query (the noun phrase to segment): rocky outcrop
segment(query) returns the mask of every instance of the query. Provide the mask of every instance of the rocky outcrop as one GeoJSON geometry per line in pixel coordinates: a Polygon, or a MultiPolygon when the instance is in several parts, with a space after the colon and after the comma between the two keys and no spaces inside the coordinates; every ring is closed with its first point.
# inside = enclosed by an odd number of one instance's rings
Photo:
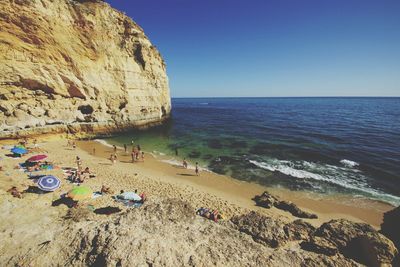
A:
{"type": "Polygon", "coordinates": [[[159,52],[150,42],[140,27],[128,17],[101,1],[51,0],[12,0],[0,2],[0,137],[12,137],[18,134],[23,135],[50,132],[106,132],[121,131],[128,128],[144,127],[164,121],[169,115],[171,107],[166,66],[159,52]]]}
{"type": "MultiPolygon", "coordinates": [[[[35,239],[34,246],[22,246],[12,253],[1,253],[0,262],[7,266],[191,266],[359,266],[355,261],[346,258],[341,254],[328,256],[299,249],[297,237],[291,234],[294,239],[290,238],[281,246],[273,248],[266,243],[255,242],[252,236],[237,230],[235,225],[228,221],[222,221],[217,223],[199,216],[195,216],[195,209],[186,202],[174,199],[150,199],[142,207],[127,209],[114,215],[89,215],[87,207],[76,208],[86,210],[76,215],[80,219],[75,221],[72,215],[56,224],[47,222],[46,226],[39,222],[37,227],[40,234],[33,235],[31,230],[28,234],[31,239],[35,239]]],[[[269,241],[277,229],[280,229],[274,238],[278,240],[290,236],[285,232],[298,231],[306,233],[303,228],[311,229],[309,225],[298,222],[286,224],[280,221],[275,223],[273,219],[266,221],[272,225],[260,223],[264,218],[255,212],[238,220],[246,224],[253,224],[255,230],[259,225],[264,231],[263,238],[269,241]],[[292,230],[285,229],[285,225],[292,230]]],[[[14,240],[14,247],[25,240],[14,240]]],[[[2,249],[11,250],[9,245],[2,249]]],[[[46,221],[44,216],[40,222],[46,221]]],[[[52,209],[46,209],[48,213],[52,209]]]]}
{"type": "MultiPolygon", "coordinates": [[[[400,251],[400,233],[399,229],[400,221],[400,207],[398,207],[394,209],[389,211],[384,214],[383,223],[381,224],[381,228],[380,232],[393,241],[398,251],[400,251]]],[[[398,253],[398,254],[394,262],[393,266],[400,266],[400,253],[398,253]]]]}
{"type": "Polygon", "coordinates": [[[267,208],[275,207],[282,210],[290,212],[292,215],[300,218],[304,218],[315,219],[319,217],[315,214],[314,214],[304,211],[299,208],[293,202],[281,200],[275,196],[272,195],[266,191],[260,195],[256,195],[253,199],[256,203],[257,206],[259,206],[267,208]]]}
{"type": "Polygon", "coordinates": [[[399,229],[400,225],[400,206],[390,211],[389,211],[384,214],[383,222],[381,225],[381,233],[383,234],[392,240],[399,249],[400,247],[400,233],[399,229]]]}
{"type": "Polygon", "coordinates": [[[363,223],[356,223],[343,219],[339,220],[332,220],[322,225],[312,234],[309,241],[305,241],[301,243],[301,247],[306,250],[324,254],[330,256],[340,253],[349,258],[353,259],[358,262],[370,266],[391,266],[398,252],[392,241],[376,231],[374,228],[367,224],[363,223]]]}

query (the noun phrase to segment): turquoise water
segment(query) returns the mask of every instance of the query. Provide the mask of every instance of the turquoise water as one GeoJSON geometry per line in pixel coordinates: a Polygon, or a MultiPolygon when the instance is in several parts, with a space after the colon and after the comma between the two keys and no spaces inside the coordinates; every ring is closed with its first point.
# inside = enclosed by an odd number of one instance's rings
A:
{"type": "Polygon", "coordinates": [[[400,205],[400,98],[212,98],[201,98],[197,99],[172,99],[173,108],[171,121],[163,126],[145,131],[134,131],[108,139],[107,142],[120,145],[130,144],[132,139],[146,151],[150,151],[156,154],[164,154],[177,159],[187,158],[192,163],[197,162],[217,173],[229,175],[237,179],[251,181],[270,186],[279,186],[294,190],[312,191],[322,193],[344,193],[382,200],[395,205],[400,205]]]}

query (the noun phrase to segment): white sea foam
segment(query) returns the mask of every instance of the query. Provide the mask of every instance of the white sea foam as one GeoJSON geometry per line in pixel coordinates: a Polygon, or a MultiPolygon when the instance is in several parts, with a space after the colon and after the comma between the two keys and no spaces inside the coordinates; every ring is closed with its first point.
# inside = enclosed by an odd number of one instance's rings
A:
{"type": "Polygon", "coordinates": [[[343,159],[339,162],[342,163],[344,166],[349,167],[355,167],[359,166],[359,163],[349,160],[345,159],[343,159]]]}
{"type": "Polygon", "coordinates": [[[400,205],[400,197],[391,195],[370,187],[365,176],[362,176],[358,170],[354,171],[350,169],[343,168],[330,165],[323,165],[305,161],[295,162],[291,162],[275,159],[268,159],[270,160],[260,162],[255,160],[249,160],[249,162],[260,168],[275,172],[279,172],[289,176],[301,179],[312,179],[326,182],[338,185],[345,188],[365,193],[375,199],[385,201],[394,205],[400,205]],[[300,169],[303,167],[307,169],[300,169]]]}
{"type": "MultiPolygon", "coordinates": [[[[94,139],[94,141],[99,143],[105,146],[113,148],[112,147],[114,146],[110,144],[106,141],[102,139],[94,139]]],[[[123,147],[119,146],[116,147],[119,149],[123,149],[123,147]]]]}
{"type": "MultiPolygon", "coordinates": [[[[182,167],[183,165],[182,161],[180,160],[174,159],[176,158],[173,158],[169,159],[165,159],[161,160],[162,162],[170,164],[170,165],[182,167]]],[[[199,165],[199,170],[202,171],[212,172],[210,170],[204,167],[200,166],[199,165]]],[[[189,163],[187,169],[191,170],[195,170],[195,166],[190,164],[189,163]]]]}

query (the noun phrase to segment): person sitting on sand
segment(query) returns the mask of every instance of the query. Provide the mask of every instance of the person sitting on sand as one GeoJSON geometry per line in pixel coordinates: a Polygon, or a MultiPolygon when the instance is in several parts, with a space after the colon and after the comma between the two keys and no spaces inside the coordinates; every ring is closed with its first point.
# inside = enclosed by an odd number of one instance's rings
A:
{"type": "Polygon", "coordinates": [[[110,187],[108,187],[104,185],[102,185],[100,192],[103,194],[111,194],[112,193],[110,187]]]}
{"type": "Polygon", "coordinates": [[[22,198],[22,193],[17,189],[18,188],[14,186],[12,187],[8,190],[6,191],[10,193],[11,193],[12,196],[18,198],[22,198]]]}
{"type": "Polygon", "coordinates": [[[145,192],[143,192],[139,195],[141,198],[141,203],[143,203],[147,200],[147,196],[146,196],[145,192]]]}

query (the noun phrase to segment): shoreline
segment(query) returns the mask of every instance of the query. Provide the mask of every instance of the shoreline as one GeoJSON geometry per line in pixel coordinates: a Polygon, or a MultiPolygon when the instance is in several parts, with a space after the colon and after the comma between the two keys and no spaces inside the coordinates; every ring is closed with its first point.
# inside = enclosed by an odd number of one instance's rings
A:
{"type": "MultiPolygon", "coordinates": [[[[243,208],[249,210],[254,210],[269,215],[273,214],[289,218],[294,218],[287,212],[281,211],[275,208],[267,209],[256,206],[252,198],[256,195],[260,195],[262,192],[267,191],[283,200],[287,200],[292,202],[299,206],[303,210],[318,214],[319,219],[303,219],[314,225],[319,225],[332,219],[344,218],[358,222],[366,222],[378,229],[383,219],[383,213],[394,208],[392,205],[380,201],[354,197],[342,194],[330,195],[328,196],[310,192],[292,191],[282,188],[268,187],[251,182],[241,181],[224,175],[220,175],[209,171],[202,171],[200,176],[195,176],[193,170],[181,168],[164,161],[172,159],[167,156],[155,156],[150,153],[146,153],[146,158],[145,163],[138,162],[134,163],[130,163],[130,157],[129,152],[131,147],[128,145],[128,154],[124,156],[124,152],[119,149],[117,150],[119,164],[134,166],[138,171],[142,171],[149,175],[168,182],[181,183],[187,186],[192,186],[217,196],[243,208]]],[[[109,144],[95,140],[91,141],[78,141],[77,146],[91,155],[93,147],[97,148],[95,157],[106,159],[112,153],[109,144]]]]}

